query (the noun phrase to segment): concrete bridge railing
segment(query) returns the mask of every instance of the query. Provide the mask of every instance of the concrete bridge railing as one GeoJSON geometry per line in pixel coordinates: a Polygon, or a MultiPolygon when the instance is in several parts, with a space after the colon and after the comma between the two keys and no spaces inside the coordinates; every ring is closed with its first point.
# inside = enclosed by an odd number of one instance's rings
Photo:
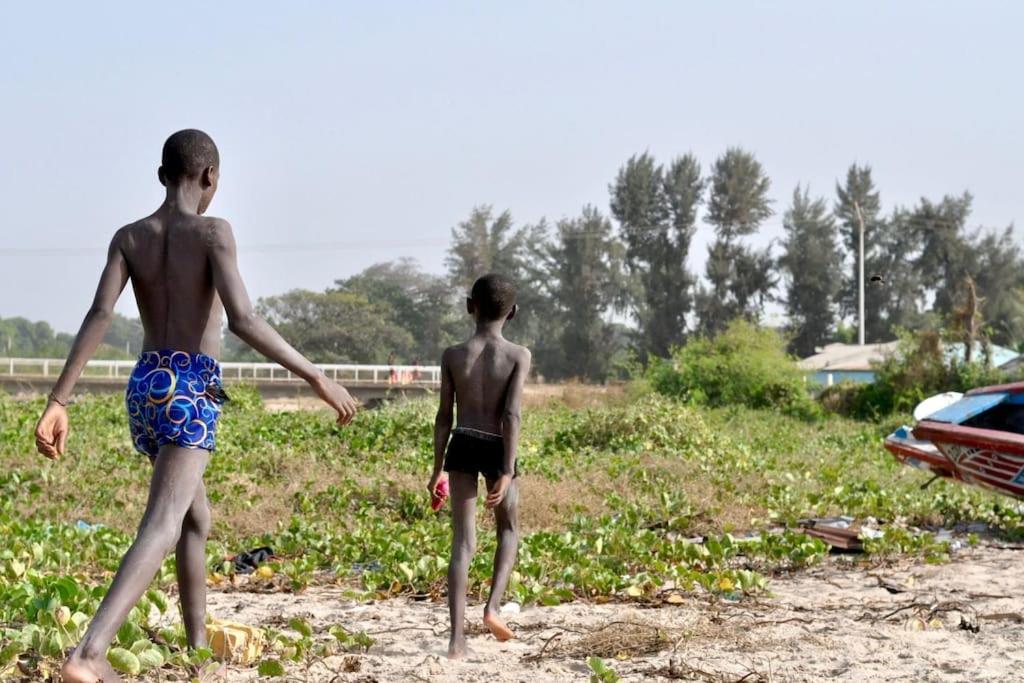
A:
{"type": "MultiPolygon", "coordinates": [[[[315,364],[330,378],[347,385],[365,385],[377,387],[402,386],[438,387],[440,383],[440,366],[333,364],[315,364]]],[[[274,363],[260,362],[225,362],[221,364],[224,381],[248,382],[261,385],[274,382],[289,383],[297,380],[290,371],[274,363]]],[[[0,377],[21,378],[46,378],[58,376],[66,362],[62,359],[0,358],[0,377]]],[[[128,379],[136,362],[132,360],[90,360],[82,373],[85,378],[128,379]]]]}

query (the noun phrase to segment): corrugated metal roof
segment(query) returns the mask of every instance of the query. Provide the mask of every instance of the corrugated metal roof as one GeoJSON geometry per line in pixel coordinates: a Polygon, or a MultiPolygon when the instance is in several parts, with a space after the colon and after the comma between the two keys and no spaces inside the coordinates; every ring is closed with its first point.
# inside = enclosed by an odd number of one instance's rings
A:
{"type": "Polygon", "coordinates": [[[886,356],[895,352],[898,346],[897,340],[888,343],[859,345],[853,344],[835,343],[826,345],[820,352],[799,361],[799,367],[809,370],[862,371],[872,370],[872,362],[881,362],[886,356]]]}
{"type": "MultiPolygon", "coordinates": [[[[820,352],[799,361],[798,366],[806,370],[823,371],[864,371],[872,369],[872,363],[879,363],[887,356],[896,352],[898,348],[898,340],[885,343],[861,345],[837,343],[826,345],[820,352]]],[[[991,349],[993,366],[1000,367],[1013,363],[1018,359],[1019,355],[1016,351],[992,344],[991,349]]],[[[961,343],[945,344],[947,359],[955,357],[962,359],[964,355],[965,345],[961,343]]],[[[982,353],[981,348],[975,348],[975,358],[980,358],[982,353]]]]}

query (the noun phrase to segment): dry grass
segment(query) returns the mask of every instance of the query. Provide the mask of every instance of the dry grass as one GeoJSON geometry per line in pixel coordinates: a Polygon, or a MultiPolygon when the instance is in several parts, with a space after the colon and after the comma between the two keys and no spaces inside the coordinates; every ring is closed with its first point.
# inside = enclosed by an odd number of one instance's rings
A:
{"type": "Polygon", "coordinates": [[[530,383],[526,385],[523,398],[523,409],[559,406],[563,406],[572,410],[593,407],[606,406],[625,396],[626,391],[624,385],[591,385],[574,382],[551,384],[530,383]]]}
{"type": "Polygon", "coordinates": [[[234,472],[217,488],[229,493],[221,500],[214,503],[214,534],[235,537],[255,536],[272,531],[280,524],[286,525],[295,513],[294,502],[297,494],[316,495],[350,472],[351,465],[346,462],[328,465],[312,459],[291,457],[286,453],[278,453],[265,464],[263,472],[241,473],[234,472]]]}
{"type": "MultiPolygon", "coordinates": [[[[754,518],[762,518],[767,513],[765,509],[751,505],[748,497],[738,495],[742,492],[754,491],[763,485],[761,478],[754,474],[746,474],[736,477],[733,481],[735,487],[733,491],[727,491],[717,485],[692,461],[671,457],[649,455],[645,457],[643,467],[662,472],[675,482],[672,492],[683,496],[698,513],[690,529],[695,535],[749,528],[754,518]]],[[[635,499],[640,503],[656,504],[650,496],[639,496],[635,499]]]]}
{"type": "Polygon", "coordinates": [[[608,475],[602,471],[585,472],[578,480],[553,481],[538,477],[524,477],[521,483],[519,514],[521,528],[527,533],[542,530],[553,530],[565,528],[566,520],[576,513],[592,516],[600,515],[604,510],[604,493],[609,481],[608,475]]]}
{"type": "Polygon", "coordinates": [[[536,656],[537,659],[547,656],[582,658],[593,656],[604,658],[622,658],[652,655],[673,647],[683,635],[680,630],[657,625],[632,621],[612,621],[581,636],[565,639],[558,637],[550,639],[536,656]]]}

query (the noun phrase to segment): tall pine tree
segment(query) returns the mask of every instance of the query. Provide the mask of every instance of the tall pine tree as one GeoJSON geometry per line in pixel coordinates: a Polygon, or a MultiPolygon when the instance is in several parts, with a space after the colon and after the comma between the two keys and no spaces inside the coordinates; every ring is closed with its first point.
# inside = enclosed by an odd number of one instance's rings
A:
{"type": "Polygon", "coordinates": [[[687,316],[693,308],[692,294],[694,279],[686,264],[692,239],[696,229],[696,214],[702,199],[704,185],[698,161],[690,154],[676,159],[666,168],[656,163],[649,153],[630,158],[620,170],[615,181],[610,187],[612,214],[620,224],[622,237],[626,247],[626,265],[636,284],[632,308],[639,325],[642,351],[664,356],[685,339],[687,316]]]}
{"type": "Polygon", "coordinates": [[[1000,232],[990,231],[983,235],[974,246],[976,266],[973,276],[979,295],[982,299],[982,313],[987,329],[986,333],[994,343],[1015,348],[1024,341],[1024,260],[1019,244],[1014,238],[1012,227],[1000,232]]]}
{"type": "Polygon", "coordinates": [[[944,317],[952,313],[965,277],[976,270],[975,253],[971,246],[971,237],[967,233],[966,222],[971,210],[972,196],[966,192],[959,196],[946,196],[937,203],[923,198],[909,217],[911,227],[916,233],[921,250],[915,264],[922,281],[932,291],[934,311],[944,317]]]}
{"type": "Polygon", "coordinates": [[[756,250],[742,242],[743,238],[756,233],[763,222],[773,214],[768,194],[770,182],[761,165],[752,154],[738,148],[731,148],[713,164],[706,221],[714,227],[717,239],[710,245],[705,273],[709,288],[702,288],[698,296],[698,308],[701,332],[712,336],[723,330],[733,318],[743,317],[756,321],[775,284],[770,249],[756,250]]]}
{"type": "Polygon", "coordinates": [[[495,216],[491,206],[482,205],[473,208],[468,219],[452,229],[452,241],[446,260],[451,284],[467,294],[477,278],[494,271],[512,279],[517,286],[520,311],[509,329],[510,336],[534,349],[535,354],[544,355],[553,342],[546,333],[548,329],[545,321],[550,319],[551,301],[542,294],[544,273],[542,265],[544,248],[547,241],[547,225],[543,222],[530,226],[516,227],[509,210],[495,216]]]}
{"type": "Polygon", "coordinates": [[[549,281],[552,298],[557,308],[557,315],[551,322],[557,327],[558,354],[551,354],[553,362],[544,374],[552,377],[602,381],[609,376],[609,362],[616,349],[614,328],[607,320],[607,315],[621,299],[621,273],[622,245],[615,239],[610,222],[594,207],[586,206],[579,217],[559,221],[555,230],[555,241],[548,247],[549,281]]]}
{"type": "Polygon", "coordinates": [[[785,302],[791,328],[790,351],[801,357],[812,355],[817,347],[832,338],[836,322],[836,297],[840,289],[840,278],[836,276],[841,272],[842,261],[837,242],[837,229],[823,198],[811,199],[806,188],[802,192],[799,186],[794,190],[791,206],[784,215],[785,238],[779,263],[786,276],[785,302]]]}
{"type": "Polygon", "coordinates": [[[866,269],[865,277],[870,281],[865,285],[866,329],[866,343],[877,343],[895,340],[898,328],[913,329],[922,323],[922,310],[925,294],[920,273],[915,263],[915,258],[920,252],[920,235],[914,226],[913,212],[903,208],[896,208],[889,219],[878,221],[872,242],[877,248],[870,257],[865,259],[866,269]]]}

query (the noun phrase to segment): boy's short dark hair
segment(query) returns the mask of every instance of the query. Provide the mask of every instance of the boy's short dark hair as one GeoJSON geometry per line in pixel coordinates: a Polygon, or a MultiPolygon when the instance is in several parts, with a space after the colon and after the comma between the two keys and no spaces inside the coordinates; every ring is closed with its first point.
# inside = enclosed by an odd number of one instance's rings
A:
{"type": "Polygon", "coordinates": [[[480,314],[485,320],[499,320],[506,317],[516,303],[516,288],[510,279],[498,274],[488,274],[476,280],[472,288],[470,298],[475,303],[480,314]]]}
{"type": "Polygon", "coordinates": [[[204,132],[196,129],[185,129],[172,134],[164,144],[162,154],[162,166],[165,178],[169,181],[173,182],[185,177],[198,177],[206,167],[219,167],[219,152],[212,138],[204,132]]]}

